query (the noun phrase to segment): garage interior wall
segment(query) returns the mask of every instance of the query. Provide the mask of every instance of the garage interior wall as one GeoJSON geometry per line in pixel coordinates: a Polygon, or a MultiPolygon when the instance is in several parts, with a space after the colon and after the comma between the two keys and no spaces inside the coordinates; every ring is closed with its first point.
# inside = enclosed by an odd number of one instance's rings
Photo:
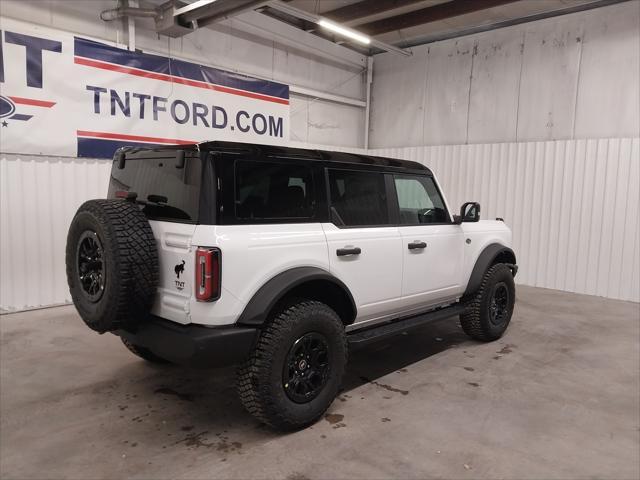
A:
{"type": "Polygon", "coordinates": [[[516,283],[640,302],[640,217],[640,148],[640,2],[633,1],[415,47],[410,58],[385,53],[375,57],[372,90],[370,145],[374,154],[420,161],[435,171],[453,210],[466,201],[480,201],[483,219],[502,217],[513,230],[514,246],[520,267],[516,283]]]}
{"type": "Polygon", "coordinates": [[[631,1],[600,8],[541,20],[477,34],[414,47],[412,58],[387,53],[376,56],[373,73],[370,139],[370,148],[539,141],[577,139],[638,137],[640,127],[640,1],[631,1]]]}
{"type": "Polygon", "coordinates": [[[482,219],[502,218],[513,231],[513,245],[519,267],[516,283],[631,301],[640,302],[640,208],[640,139],[616,139],[560,140],[555,141],[393,148],[373,150],[374,154],[417,161],[426,165],[433,170],[442,186],[450,208],[455,211],[466,201],[480,202],[482,219]]]}
{"type": "MultiPolygon", "coordinates": [[[[375,57],[370,138],[372,153],[420,161],[435,170],[453,209],[469,199],[482,203],[482,218],[503,217],[512,228],[521,269],[516,282],[640,302],[637,267],[640,260],[638,94],[640,4],[631,2],[414,48],[414,56],[408,59],[384,53],[375,57]]],[[[83,200],[105,196],[110,162],[102,160],[62,158],[3,154],[0,163],[0,265],[0,310],[9,311],[66,303],[70,301],[64,273],[64,247],[70,218],[83,200]]],[[[264,20],[250,15],[174,40],[159,37],[141,25],[136,30],[135,47],[311,89],[362,100],[365,95],[363,74],[367,59],[337,46],[334,53],[325,43],[296,47],[300,33],[278,26],[278,35],[266,33],[264,20]]],[[[291,89],[291,145],[313,147],[316,143],[351,152],[363,152],[364,108],[295,94],[291,89]]],[[[96,20],[98,11],[115,6],[113,1],[80,2],[56,1],[1,2],[0,14],[123,44],[127,42],[121,27],[96,20]]]]}
{"type": "MultiPolygon", "coordinates": [[[[348,151],[358,151],[364,144],[366,57],[350,50],[328,42],[255,12],[246,13],[176,39],[155,35],[153,20],[136,18],[133,38],[129,38],[123,21],[102,22],[99,12],[118,6],[116,0],[96,0],[89,2],[70,0],[1,0],[0,15],[115,43],[121,46],[195,62],[290,85],[290,137],[292,146],[311,147],[321,144],[348,151]],[[330,99],[337,96],[341,97],[338,102],[330,99]]],[[[64,273],[64,250],[67,228],[76,209],[84,200],[106,196],[110,166],[110,161],[101,160],[19,155],[3,152],[0,161],[0,265],[0,311],[12,311],[66,303],[70,301],[64,273]]]]}

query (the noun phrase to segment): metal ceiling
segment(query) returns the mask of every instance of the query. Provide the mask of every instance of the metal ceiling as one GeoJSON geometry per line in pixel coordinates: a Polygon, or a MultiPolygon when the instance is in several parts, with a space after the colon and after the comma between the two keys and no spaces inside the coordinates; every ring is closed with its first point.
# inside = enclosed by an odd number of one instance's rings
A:
{"type": "MultiPolygon", "coordinates": [[[[410,55],[410,47],[418,45],[540,19],[632,0],[170,0],[163,3],[159,0],[148,0],[156,6],[156,30],[160,33],[175,37],[185,35],[196,29],[251,11],[255,11],[314,35],[369,56],[386,51],[410,55]],[[368,36],[371,41],[366,45],[320,27],[317,22],[326,19],[368,36]]],[[[139,16],[149,16],[149,8],[131,8],[126,0],[121,0],[119,8],[103,12],[102,19],[107,20],[128,16],[136,16],[136,10],[140,12],[139,16]]]]}
{"type": "MultiPolygon", "coordinates": [[[[553,16],[599,7],[628,0],[289,0],[288,4],[344,24],[377,40],[401,48],[409,48],[417,45],[553,16]]],[[[335,36],[314,26],[286,16],[266,5],[261,12],[368,55],[380,53],[380,49],[368,48],[335,36]]]]}

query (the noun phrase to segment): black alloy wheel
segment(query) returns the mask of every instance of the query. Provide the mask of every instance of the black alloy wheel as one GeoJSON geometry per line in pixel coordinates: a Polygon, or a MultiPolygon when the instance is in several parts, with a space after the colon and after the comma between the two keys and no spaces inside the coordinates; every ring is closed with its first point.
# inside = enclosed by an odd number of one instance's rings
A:
{"type": "Polygon", "coordinates": [[[494,286],[489,304],[489,317],[491,322],[495,325],[501,325],[506,321],[510,313],[509,302],[509,291],[506,284],[503,282],[499,282],[494,286]]]}
{"type": "Polygon", "coordinates": [[[283,385],[288,398],[297,403],[306,403],[316,398],[326,384],[330,369],[329,356],[329,349],[327,339],[319,333],[312,332],[304,335],[294,342],[288,353],[283,371],[283,385]]]}
{"type": "Polygon", "coordinates": [[[78,243],[77,252],[77,270],[82,293],[89,301],[94,303],[100,300],[104,292],[106,276],[105,267],[104,254],[102,244],[96,232],[88,230],[83,232],[78,243]]]}
{"type": "Polygon", "coordinates": [[[335,398],[339,390],[348,356],[347,338],[343,321],[333,309],[324,303],[315,300],[291,298],[276,309],[270,320],[261,331],[253,351],[238,369],[238,395],[245,408],[259,420],[280,431],[292,431],[311,425],[322,417],[335,398]]]}
{"type": "Polygon", "coordinates": [[[480,286],[475,293],[464,299],[465,310],[460,316],[460,322],[463,329],[468,335],[477,340],[484,341],[492,341],[501,338],[510,323],[514,310],[516,295],[513,273],[510,265],[499,263],[490,267],[484,275],[480,286]]]}

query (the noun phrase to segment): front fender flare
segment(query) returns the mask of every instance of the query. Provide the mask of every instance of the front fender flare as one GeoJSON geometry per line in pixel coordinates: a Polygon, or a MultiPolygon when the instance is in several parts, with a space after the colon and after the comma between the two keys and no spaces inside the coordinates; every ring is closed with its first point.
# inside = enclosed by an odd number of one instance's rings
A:
{"type": "Polygon", "coordinates": [[[494,262],[499,255],[504,255],[508,261],[504,263],[512,264],[512,270],[514,277],[517,270],[516,263],[516,258],[512,249],[498,243],[492,243],[487,246],[480,254],[471,273],[466,289],[463,296],[467,296],[472,294],[480,287],[484,274],[494,262]]]}
{"type": "Polygon", "coordinates": [[[326,271],[316,267],[295,267],[279,274],[269,280],[261,287],[258,290],[247,304],[237,321],[238,324],[246,325],[259,326],[263,324],[267,319],[269,313],[278,302],[290,291],[306,282],[319,280],[331,282],[345,292],[351,305],[353,312],[357,311],[354,299],[347,286],[340,280],[326,271]]]}

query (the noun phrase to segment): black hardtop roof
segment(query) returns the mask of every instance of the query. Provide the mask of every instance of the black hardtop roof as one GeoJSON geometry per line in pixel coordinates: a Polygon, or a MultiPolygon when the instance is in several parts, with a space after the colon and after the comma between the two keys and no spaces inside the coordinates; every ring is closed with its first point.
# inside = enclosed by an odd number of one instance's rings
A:
{"type": "Polygon", "coordinates": [[[432,170],[417,162],[370,155],[323,150],[298,148],[282,146],[246,143],[222,141],[209,141],[196,144],[144,148],[123,147],[119,152],[132,153],[153,151],[158,152],[169,150],[204,151],[216,151],[234,153],[250,152],[263,157],[275,157],[319,161],[376,166],[410,170],[430,174],[432,170]]]}

